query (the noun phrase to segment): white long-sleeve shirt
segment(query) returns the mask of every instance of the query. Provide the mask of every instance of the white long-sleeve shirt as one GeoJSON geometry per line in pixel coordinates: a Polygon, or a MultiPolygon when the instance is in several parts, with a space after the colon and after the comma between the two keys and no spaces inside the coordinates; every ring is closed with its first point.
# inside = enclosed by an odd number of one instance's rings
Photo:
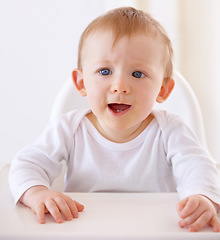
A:
{"type": "Polygon", "coordinates": [[[16,202],[27,189],[36,185],[43,185],[49,188],[56,177],[60,174],[61,168],[61,161],[65,159],[67,166],[67,171],[65,179],[65,191],[86,192],[108,191],[117,192],[169,192],[178,191],[180,198],[181,199],[194,194],[202,194],[208,197],[216,203],[220,204],[220,180],[214,163],[207,152],[202,147],[197,138],[187,125],[179,117],[161,110],[153,111],[154,118],[142,133],[134,139],[128,142],[122,143],[118,143],[112,142],[106,139],[101,135],[87,118],[86,115],[90,110],[75,110],[59,117],[50,123],[38,140],[18,153],[12,163],[9,177],[9,181],[12,194],[16,202]]]}

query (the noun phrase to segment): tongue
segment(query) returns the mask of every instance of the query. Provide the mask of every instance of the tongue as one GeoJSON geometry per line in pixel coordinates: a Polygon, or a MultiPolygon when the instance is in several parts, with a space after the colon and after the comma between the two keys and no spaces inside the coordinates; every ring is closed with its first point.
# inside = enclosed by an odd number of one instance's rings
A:
{"type": "Polygon", "coordinates": [[[114,103],[116,104],[109,104],[109,107],[115,112],[121,112],[129,108],[130,106],[131,105],[122,104],[118,104],[114,103]]]}

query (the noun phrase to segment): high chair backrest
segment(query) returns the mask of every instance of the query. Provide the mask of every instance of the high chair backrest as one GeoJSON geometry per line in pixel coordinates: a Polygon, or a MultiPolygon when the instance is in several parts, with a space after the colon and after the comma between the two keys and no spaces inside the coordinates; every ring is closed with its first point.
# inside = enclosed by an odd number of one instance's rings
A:
{"type": "MultiPolygon", "coordinates": [[[[187,123],[194,131],[197,135],[203,145],[206,146],[206,143],[204,129],[203,120],[199,104],[197,99],[192,89],[182,75],[177,71],[175,71],[174,78],[175,82],[175,86],[173,91],[169,97],[164,103],[160,104],[156,103],[155,105],[155,109],[163,109],[174,113],[182,117],[187,123]]],[[[77,92],[70,77],[64,84],[59,93],[55,101],[51,114],[51,119],[60,114],[65,113],[74,109],[89,108],[86,97],[81,97],[77,92]]]]}

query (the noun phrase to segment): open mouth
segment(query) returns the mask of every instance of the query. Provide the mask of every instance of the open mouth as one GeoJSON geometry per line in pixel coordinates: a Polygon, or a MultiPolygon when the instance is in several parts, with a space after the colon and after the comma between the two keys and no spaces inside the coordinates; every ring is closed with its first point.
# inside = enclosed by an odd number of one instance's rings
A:
{"type": "Polygon", "coordinates": [[[127,110],[132,106],[130,105],[125,104],[111,103],[113,104],[108,104],[108,107],[115,113],[119,113],[123,112],[127,110]]]}

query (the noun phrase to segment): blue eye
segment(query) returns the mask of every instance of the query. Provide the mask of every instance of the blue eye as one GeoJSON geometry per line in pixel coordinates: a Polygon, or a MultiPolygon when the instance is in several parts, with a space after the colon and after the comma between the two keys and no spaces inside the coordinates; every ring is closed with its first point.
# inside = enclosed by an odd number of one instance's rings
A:
{"type": "Polygon", "coordinates": [[[136,78],[141,78],[145,76],[145,74],[139,71],[136,71],[132,73],[132,76],[136,78]]]}
{"type": "Polygon", "coordinates": [[[104,76],[110,75],[111,73],[111,71],[110,70],[106,68],[107,69],[102,69],[98,72],[104,76]]]}

